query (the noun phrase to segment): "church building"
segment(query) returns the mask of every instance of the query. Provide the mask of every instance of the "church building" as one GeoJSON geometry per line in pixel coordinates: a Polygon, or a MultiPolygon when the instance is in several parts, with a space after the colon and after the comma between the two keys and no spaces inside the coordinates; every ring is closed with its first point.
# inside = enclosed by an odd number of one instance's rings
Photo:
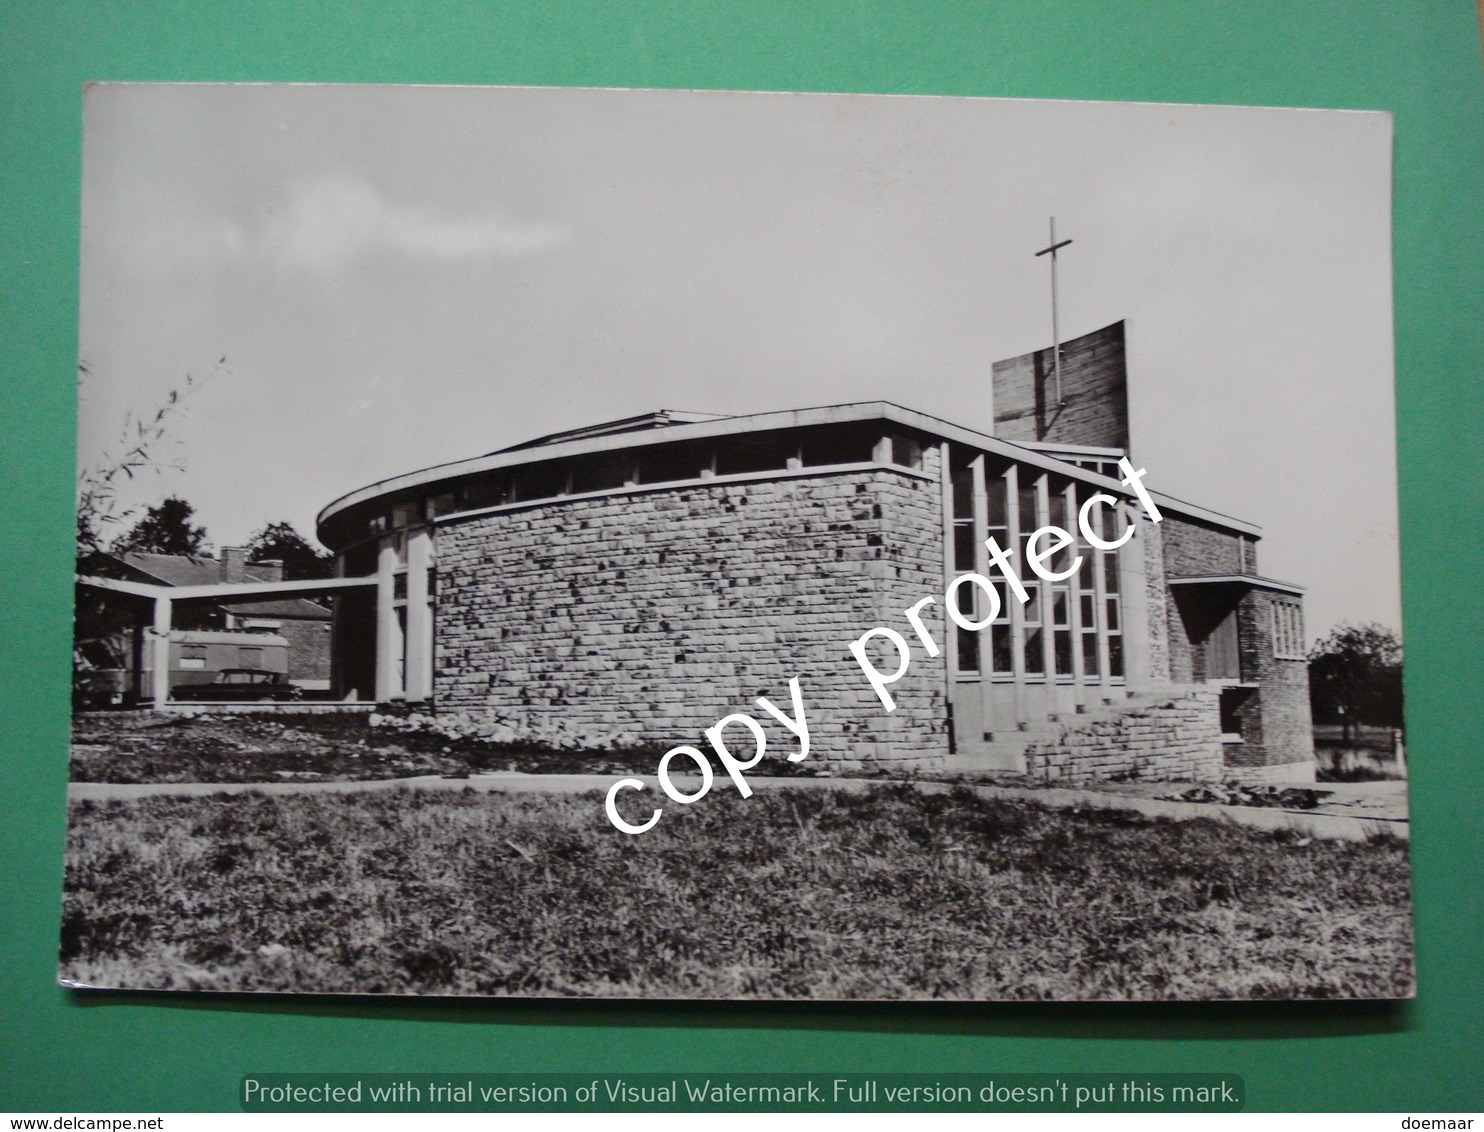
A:
{"type": "Polygon", "coordinates": [[[694,743],[715,720],[764,696],[786,704],[789,678],[800,678],[811,735],[811,758],[843,770],[883,767],[999,772],[1070,781],[1116,777],[1274,782],[1312,781],[1314,770],[1300,588],[1259,573],[1257,525],[1153,492],[1163,521],[1151,523],[1117,469],[1130,447],[1122,322],[1062,345],[1057,366],[1046,349],[994,366],[992,435],[882,401],[732,416],[661,411],[545,436],[484,456],[413,472],[348,493],[319,514],[318,538],[336,553],[341,577],[376,579],[335,592],[332,683],[338,696],[412,705],[491,736],[562,746],[613,747],[694,743]],[[1134,528],[1119,550],[1098,550],[1080,536],[1051,565],[1083,562],[1065,581],[1047,582],[1021,569],[1029,601],[1009,601],[1000,578],[1000,616],[978,631],[963,630],[944,617],[940,601],[953,578],[970,571],[997,580],[985,547],[991,537],[1022,563],[1030,532],[1049,524],[1077,533],[1080,506],[1096,492],[1120,501],[1098,510],[1107,542],[1134,528]],[[887,714],[850,653],[849,644],[874,626],[891,626],[915,642],[910,670],[891,688],[897,710],[887,714]],[[903,612],[930,594],[923,620],[939,652],[918,648],[903,612]]]}

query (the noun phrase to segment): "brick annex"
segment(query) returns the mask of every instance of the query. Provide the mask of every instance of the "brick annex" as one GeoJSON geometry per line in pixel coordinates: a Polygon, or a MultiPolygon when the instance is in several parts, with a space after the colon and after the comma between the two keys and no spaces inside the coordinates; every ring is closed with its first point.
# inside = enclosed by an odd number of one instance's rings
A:
{"type": "Polygon", "coordinates": [[[1312,781],[1314,770],[1300,588],[1258,574],[1258,526],[1151,491],[1163,521],[1152,523],[1116,464],[1130,452],[1122,322],[1062,345],[1061,390],[1051,384],[1048,349],[995,365],[993,436],[882,401],[729,417],[663,411],[546,436],[486,456],[411,473],[348,494],[320,513],[318,537],[337,554],[339,575],[376,581],[336,594],[332,683],[337,696],[411,705],[468,728],[516,741],[598,748],[691,743],[719,719],[764,697],[787,704],[792,677],[807,688],[810,758],[843,770],[876,767],[1010,772],[1070,781],[1135,775],[1183,780],[1312,781]],[[914,644],[910,667],[890,688],[896,709],[887,714],[849,646],[873,626],[892,626],[914,644]],[[990,539],[1023,565],[1031,533],[1052,525],[1078,536],[1048,560],[1055,573],[1081,555],[1082,566],[1059,582],[1018,569],[1028,600],[1011,599],[986,547],[990,539]],[[1078,529],[1082,505],[1099,492],[1118,501],[1091,512],[1115,550],[1098,549],[1078,529]],[[942,647],[930,656],[903,614],[930,593],[941,599],[920,609],[923,627],[942,647]],[[952,588],[964,619],[989,623],[970,631],[945,618],[941,595],[952,588]],[[991,579],[1000,609],[981,586],[952,584],[970,572],[991,579]]]}

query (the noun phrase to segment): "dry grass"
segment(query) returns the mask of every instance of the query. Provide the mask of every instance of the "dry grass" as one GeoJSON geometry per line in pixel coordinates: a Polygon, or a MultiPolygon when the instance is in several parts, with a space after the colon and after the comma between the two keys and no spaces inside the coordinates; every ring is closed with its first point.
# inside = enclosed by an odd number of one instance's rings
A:
{"type": "Polygon", "coordinates": [[[231,796],[72,805],[61,970],[72,981],[114,987],[443,994],[768,998],[1108,999],[1396,997],[1412,993],[1412,963],[1406,846],[1312,841],[1203,820],[1177,823],[1108,812],[1060,812],[958,792],[931,796],[889,785],[864,793],[777,790],[743,801],[727,792],[685,809],[672,806],[654,832],[634,839],[607,826],[597,798],[403,792],[332,796],[231,796]]]}

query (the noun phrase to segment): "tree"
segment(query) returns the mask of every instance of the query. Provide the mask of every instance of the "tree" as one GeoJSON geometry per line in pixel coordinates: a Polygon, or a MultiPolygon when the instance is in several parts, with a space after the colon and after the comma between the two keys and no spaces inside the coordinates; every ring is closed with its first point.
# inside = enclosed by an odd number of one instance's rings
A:
{"type": "Polygon", "coordinates": [[[1379,624],[1356,625],[1342,624],[1312,650],[1309,659],[1311,705],[1316,722],[1342,722],[1345,743],[1351,742],[1351,725],[1365,724],[1398,728],[1402,726],[1402,683],[1403,647],[1394,633],[1379,624]]]}
{"type": "Polygon", "coordinates": [[[195,556],[205,554],[209,549],[206,528],[193,525],[190,521],[194,514],[193,506],[179,497],[170,496],[158,504],[147,508],[144,516],[124,535],[110,547],[114,552],[133,551],[195,556]]]}
{"type": "Polygon", "coordinates": [[[270,523],[253,535],[247,546],[249,563],[277,560],[283,563],[283,576],[285,580],[308,580],[332,577],[334,568],[334,557],[305,538],[288,522],[270,523]]]}
{"type": "MultiPolygon", "coordinates": [[[[76,532],[77,558],[81,562],[100,552],[105,541],[105,528],[119,524],[134,514],[136,509],[123,507],[119,498],[120,485],[147,471],[183,470],[179,461],[165,460],[162,450],[170,439],[169,428],[174,418],[185,411],[185,402],[198,388],[224,369],[228,359],[223,356],[212,371],[201,379],[188,372],[182,383],[170,391],[153,413],[136,417],[132,411],[126,415],[118,445],[112,453],[100,453],[96,462],[80,467],[77,478],[76,532]]],[[[79,403],[86,403],[87,383],[95,377],[87,362],[78,362],[79,403]]]]}

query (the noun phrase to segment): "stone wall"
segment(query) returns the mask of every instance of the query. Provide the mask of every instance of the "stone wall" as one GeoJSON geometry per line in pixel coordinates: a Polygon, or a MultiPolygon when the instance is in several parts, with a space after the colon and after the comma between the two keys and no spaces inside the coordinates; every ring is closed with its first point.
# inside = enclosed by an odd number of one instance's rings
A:
{"type": "Polygon", "coordinates": [[[1251,540],[1244,540],[1237,532],[1222,530],[1199,520],[1166,514],[1161,523],[1165,552],[1165,569],[1174,577],[1222,574],[1256,573],[1255,553],[1251,540]]]}
{"type": "Polygon", "coordinates": [[[296,620],[283,620],[275,631],[289,641],[287,676],[292,681],[328,682],[331,675],[331,628],[329,620],[296,620]]]}
{"type": "MultiPolygon", "coordinates": [[[[892,687],[898,709],[888,716],[849,653],[849,642],[878,624],[906,630],[901,610],[943,587],[943,535],[937,449],[928,450],[922,474],[884,468],[652,490],[539,504],[446,523],[437,533],[435,705],[438,712],[498,736],[594,747],[698,744],[704,729],[734,710],[755,715],[768,729],[770,750],[782,755],[796,750],[793,738],[754,705],[759,695],[787,707],[789,677],[799,676],[811,740],[811,758],[845,765],[865,761],[930,765],[947,754],[944,660],[915,653],[909,674],[892,687]]],[[[942,641],[942,619],[931,606],[926,621],[942,641]]]]}
{"type": "Polygon", "coordinates": [[[1316,782],[1316,766],[1313,762],[1305,764],[1280,764],[1261,766],[1227,766],[1223,779],[1250,786],[1273,785],[1300,785],[1316,782]]]}
{"type": "Polygon", "coordinates": [[[1144,599],[1147,611],[1147,650],[1148,680],[1155,683],[1169,683],[1171,679],[1170,625],[1166,603],[1168,590],[1164,560],[1163,537],[1164,522],[1152,523],[1141,513],[1136,521],[1144,563],[1145,588],[1144,599]]]}
{"type": "MultiPolygon", "coordinates": [[[[1271,607],[1275,593],[1254,587],[1235,600],[1242,683],[1257,686],[1249,692],[1233,692],[1242,742],[1225,744],[1224,759],[1228,776],[1254,782],[1312,780],[1314,757],[1306,661],[1275,658],[1271,607]]],[[[1164,543],[1164,566],[1170,576],[1189,576],[1257,573],[1255,541],[1194,520],[1167,516],[1161,526],[1164,543]]],[[[1176,683],[1200,679],[1206,673],[1171,589],[1166,597],[1170,675],[1176,683]]]]}
{"type": "Polygon", "coordinates": [[[1028,747],[1025,754],[1027,773],[1038,778],[1072,782],[1114,778],[1139,778],[1180,781],[1215,781],[1224,777],[1217,691],[1203,688],[1172,691],[1170,698],[1107,720],[1068,726],[1056,740],[1038,742],[1028,747]]]}
{"type": "MultiPolygon", "coordinates": [[[[1243,547],[1241,536],[1192,519],[1166,515],[1159,525],[1162,540],[1164,577],[1173,577],[1249,573],[1255,568],[1255,557],[1250,539],[1243,547]]],[[[1174,589],[1166,585],[1161,600],[1164,607],[1163,618],[1166,626],[1168,678],[1176,683],[1189,683],[1197,678],[1197,665],[1189,635],[1177,604],[1174,589]]]]}
{"type": "Polygon", "coordinates": [[[1257,684],[1257,693],[1241,711],[1242,744],[1228,744],[1224,751],[1229,776],[1249,782],[1312,781],[1315,767],[1307,662],[1300,659],[1281,659],[1274,656],[1272,604],[1276,597],[1271,591],[1253,590],[1241,599],[1237,612],[1242,647],[1242,674],[1245,681],[1257,684]]]}

